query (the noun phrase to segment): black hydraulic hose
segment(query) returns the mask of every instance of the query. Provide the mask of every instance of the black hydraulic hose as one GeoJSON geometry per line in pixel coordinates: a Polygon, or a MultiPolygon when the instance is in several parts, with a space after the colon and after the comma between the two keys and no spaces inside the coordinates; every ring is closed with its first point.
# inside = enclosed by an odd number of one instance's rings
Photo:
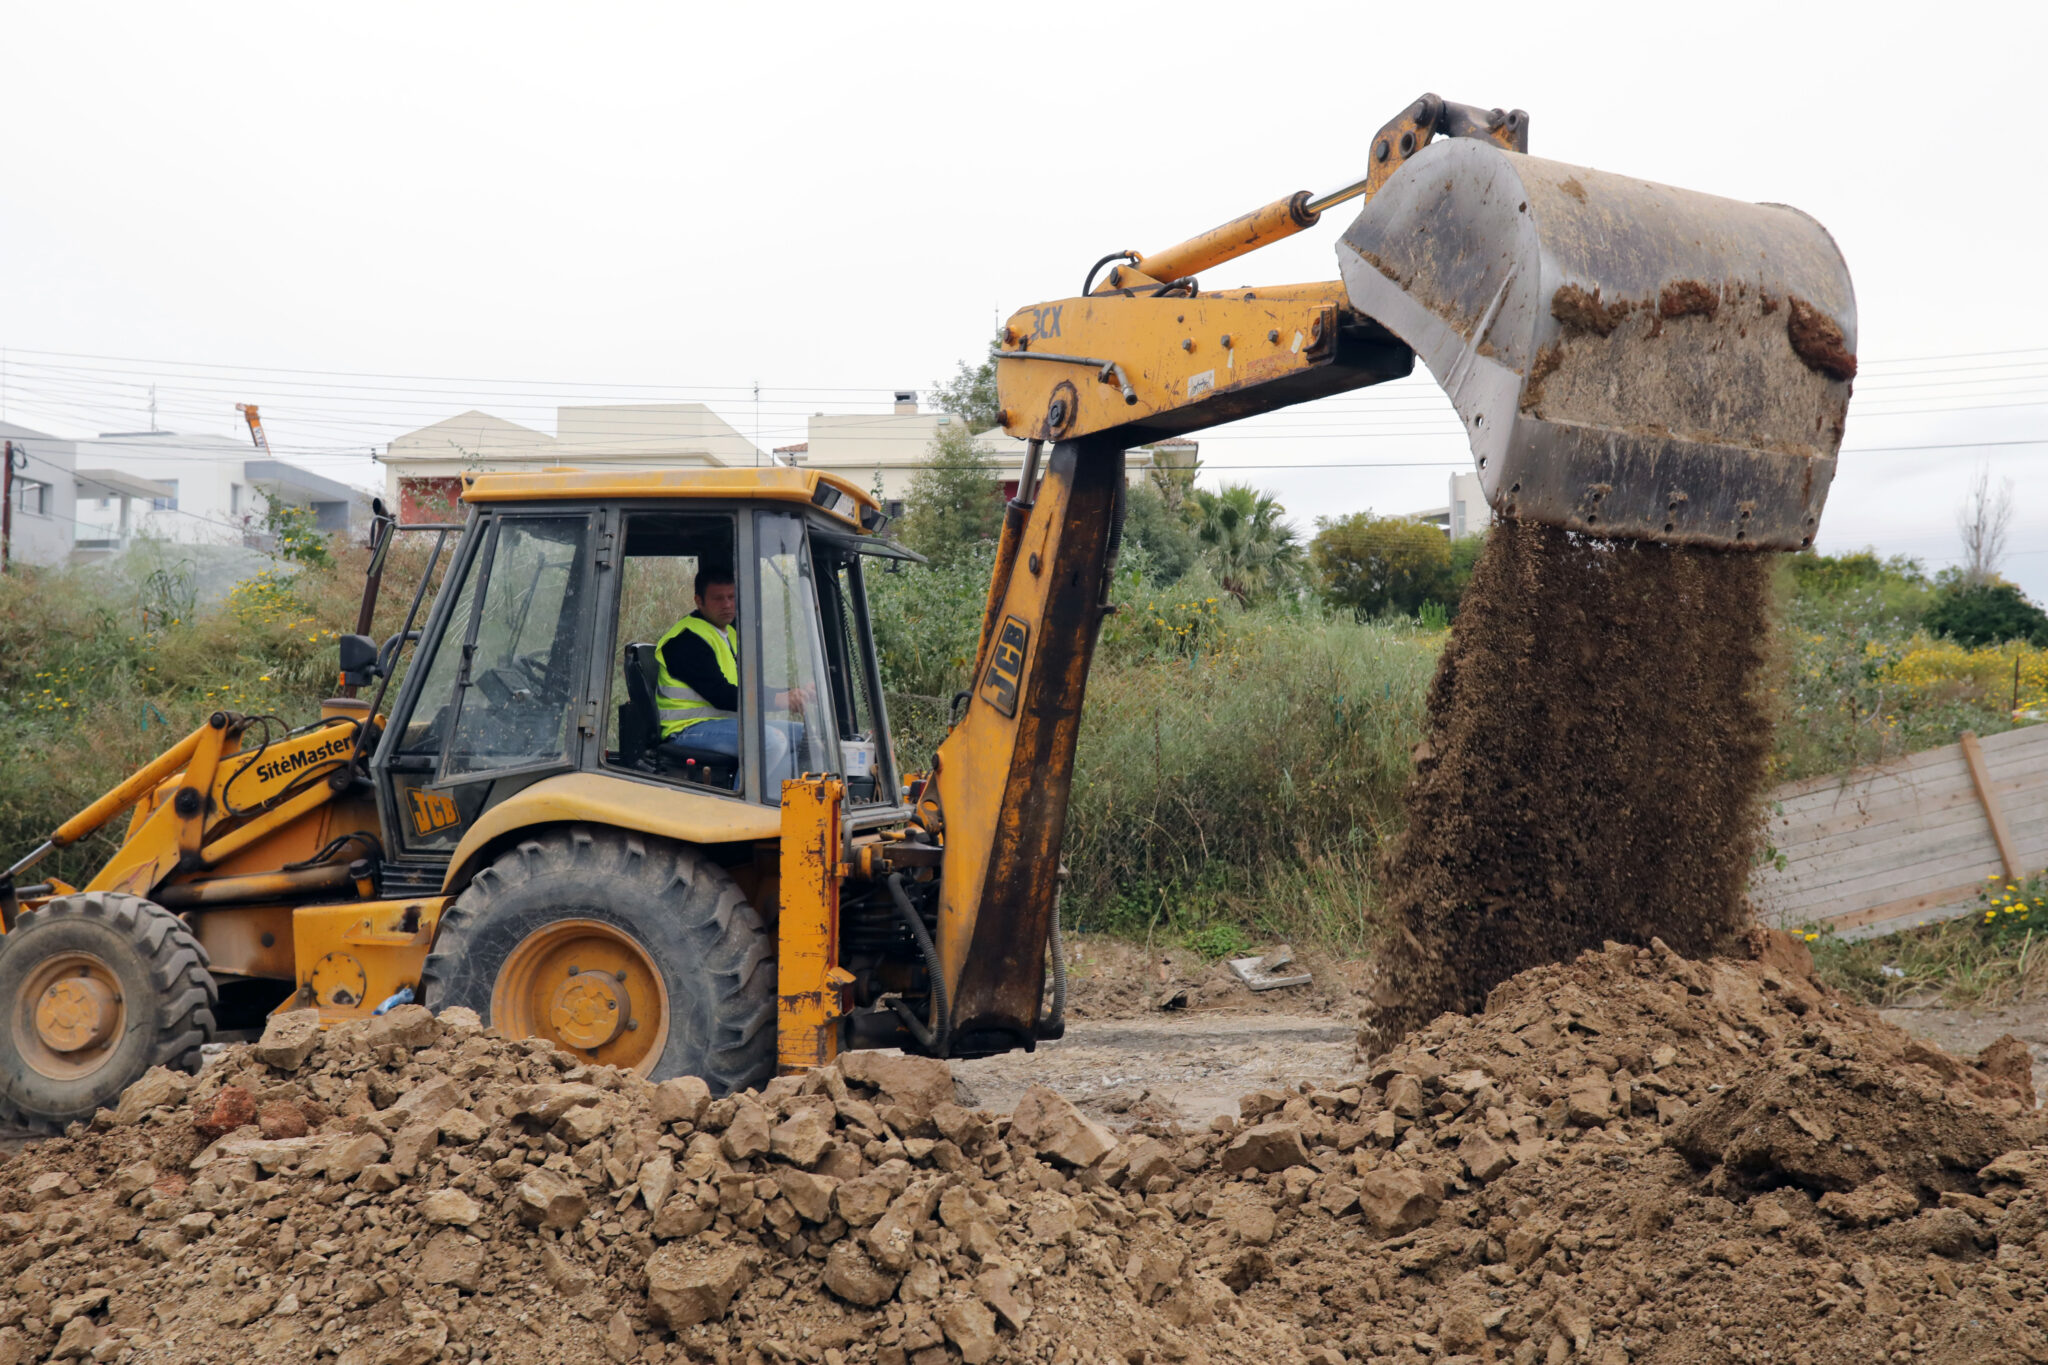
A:
{"type": "MultiPolygon", "coordinates": [[[[937,1021],[935,1034],[919,1026],[914,1028],[920,1042],[940,1058],[946,1057],[950,1039],[950,1014],[943,969],[930,934],[903,888],[901,873],[892,873],[887,880],[887,886],[898,914],[910,931],[924,959],[930,981],[931,996],[937,1021]]],[[[896,1012],[908,1022],[915,1018],[905,1008],[896,1012]]]]}
{"type": "Polygon", "coordinates": [[[1136,263],[1140,258],[1137,252],[1130,250],[1109,253],[1096,262],[1087,273],[1081,293],[1084,297],[1092,292],[1096,275],[1106,264],[1120,260],[1136,263]]]}

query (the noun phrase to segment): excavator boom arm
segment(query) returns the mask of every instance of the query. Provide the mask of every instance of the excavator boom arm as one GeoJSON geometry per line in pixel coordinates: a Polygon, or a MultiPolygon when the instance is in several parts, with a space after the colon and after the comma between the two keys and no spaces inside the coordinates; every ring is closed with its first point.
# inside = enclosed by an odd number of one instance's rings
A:
{"type": "Polygon", "coordinates": [[[1598,534],[1728,549],[1788,549],[1811,543],[1839,447],[1855,358],[1855,305],[1846,267],[1825,229],[1795,209],[1730,201],[1527,156],[1527,115],[1463,106],[1424,95],[1373,137],[1367,175],[1321,197],[1298,192],[1159,252],[1118,251],[1096,263],[1078,296],[1031,306],[1011,316],[995,353],[1002,427],[1050,454],[1042,483],[1027,474],[1002,530],[967,712],[940,749],[930,819],[944,827],[939,944],[957,1053],[993,1051],[1040,1037],[1039,1004],[1081,705],[1121,532],[1126,448],[1404,376],[1419,355],[1447,392],[1470,441],[1482,486],[1498,514],[1598,534]],[[1339,281],[1205,292],[1194,276],[1313,225],[1326,209],[1357,199],[1362,208],[1338,245],[1339,281]]]}

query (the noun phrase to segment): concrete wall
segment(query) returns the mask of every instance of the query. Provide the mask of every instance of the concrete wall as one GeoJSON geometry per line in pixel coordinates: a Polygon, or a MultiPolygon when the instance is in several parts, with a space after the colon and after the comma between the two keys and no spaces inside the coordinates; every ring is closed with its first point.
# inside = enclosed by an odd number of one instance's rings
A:
{"type": "Polygon", "coordinates": [[[21,563],[51,565],[68,560],[73,542],[72,528],[76,507],[74,443],[24,427],[0,422],[0,440],[13,440],[16,455],[15,494],[11,520],[10,558],[21,563]]]}

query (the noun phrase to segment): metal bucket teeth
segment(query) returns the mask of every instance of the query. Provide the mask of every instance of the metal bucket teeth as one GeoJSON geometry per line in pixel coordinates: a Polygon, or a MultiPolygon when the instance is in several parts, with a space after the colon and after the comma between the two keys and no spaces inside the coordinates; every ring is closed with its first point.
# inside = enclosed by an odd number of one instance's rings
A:
{"type": "Polygon", "coordinates": [[[1448,393],[1469,437],[1485,494],[1498,514],[1601,535],[1730,548],[1795,549],[1811,543],[1834,470],[1855,366],[1856,312],[1848,269],[1827,230],[1795,208],[1743,203],[1509,152],[1473,139],[1432,142],[1387,182],[1343,236],[1337,252],[1351,304],[1413,346],[1448,393]]]}

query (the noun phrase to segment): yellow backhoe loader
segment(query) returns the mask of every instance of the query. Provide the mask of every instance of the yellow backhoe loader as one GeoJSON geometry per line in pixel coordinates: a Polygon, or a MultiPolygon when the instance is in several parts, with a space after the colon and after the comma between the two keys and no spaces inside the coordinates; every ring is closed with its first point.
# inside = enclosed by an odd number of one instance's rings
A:
{"type": "Polygon", "coordinates": [[[1301,192],[1165,251],[1112,253],[1089,272],[1081,294],[1018,311],[997,350],[1003,428],[1030,443],[1021,482],[1007,506],[966,706],[925,775],[899,771],[862,586],[872,560],[904,557],[873,498],[827,473],[786,468],[474,475],[465,479],[466,522],[431,528],[447,579],[422,622],[426,575],[400,633],[379,645],[365,634],[392,527],[383,517],[359,632],[341,643],[341,694],[290,734],[225,710],[17,860],[0,886],[0,1113],[46,1125],[87,1118],[153,1064],[189,1064],[214,1031],[298,1007],[344,1021],[398,999],[474,1008],[496,1027],[653,1077],[698,1074],[721,1092],[870,1046],[962,1058],[1033,1046],[1064,1027],[1057,912],[1062,834],[1084,691],[1122,530],[1127,446],[1408,375],[1418,354],[1452,398],[1496,513],[1608,535],[1738,550],[1810,544],[1835,463],[1854,364],[1855,308],[1846,268],[1824,229],[1794,209],[1738,203],[1528,156],[1526,116],[1423,97],[1371,140],[1365,178],[1320,198],[1301,192]],[[656,640],[691,607],[696,574],[714,565],[732,571],[739,597],[737,753],[663,736],[656,640]],[[1205,290],[1196,278],[1355,199],[1363,205],[1337,245],[1341,279],[1291,286],[1205,290]],[[72,844],[126,813],[127,838],[85,885],[17,884],[48,850],[72,844]]]}

